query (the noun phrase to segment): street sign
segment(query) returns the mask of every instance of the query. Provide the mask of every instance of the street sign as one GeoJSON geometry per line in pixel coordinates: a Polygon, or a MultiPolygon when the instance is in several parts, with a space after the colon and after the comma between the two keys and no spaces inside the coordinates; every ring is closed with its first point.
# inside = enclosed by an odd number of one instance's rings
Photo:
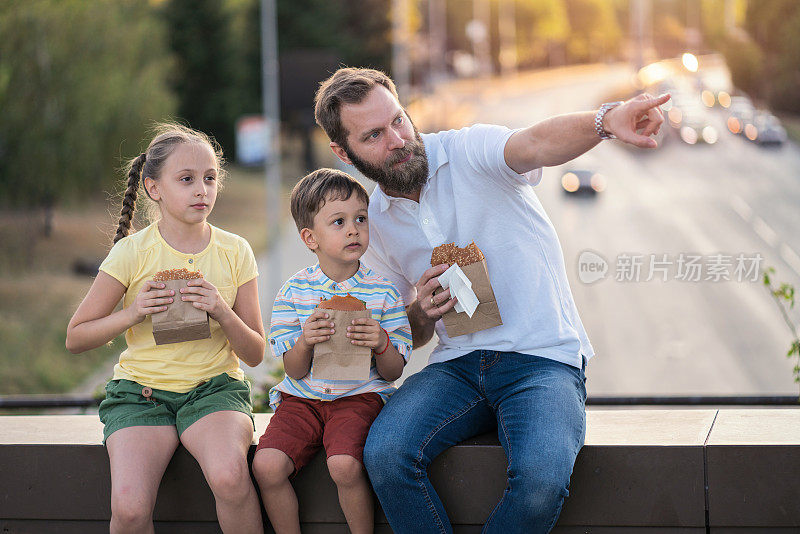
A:
{"type": "Polygon", "coordinates": [[[245,166],[260,166],[265,164],[270,159],[269,149],[270,145],[269,140],[269,130],[267,121],[260,115],[247,115],[239,118],[236,123],[236,159],[239,164],[245,166]]]}

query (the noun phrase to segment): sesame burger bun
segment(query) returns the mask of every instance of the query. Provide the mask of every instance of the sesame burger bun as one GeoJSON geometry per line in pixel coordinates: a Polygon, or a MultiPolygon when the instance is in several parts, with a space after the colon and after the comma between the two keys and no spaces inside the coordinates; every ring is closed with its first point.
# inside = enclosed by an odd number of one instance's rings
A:
{"type": "Polygon", "coordinates": [[[345,311],[355,311],[366,310],[366,303],[348,294],[344,297],[338,296],[334,296],[327,300],[321,300],[319,307],[323,309],[327,309],[345,311]]]}

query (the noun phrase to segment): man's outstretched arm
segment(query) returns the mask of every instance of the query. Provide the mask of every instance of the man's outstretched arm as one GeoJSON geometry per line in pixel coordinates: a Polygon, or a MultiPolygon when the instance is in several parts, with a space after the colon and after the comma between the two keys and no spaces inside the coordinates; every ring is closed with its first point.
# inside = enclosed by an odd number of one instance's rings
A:
{"type": "MultiPolygon", "coordinates": [[[[598,144],[601,140],[595,128],[596,111],[564,114],[552,117],[515,133],[509,138],[504,150],[504,157],[510,168],[521,174],[540,167],[561,165],[583,154],[598,144]]],[[[670,99],[670,95],[666,94],[656,97],[646,94],[642,94],[608,111],[603,120],[603,129],[624,142],[644,148],[655,148],[658,143],[650,136],[657,133],[663,123],[664,119],[659,107],[670,99]]]]}

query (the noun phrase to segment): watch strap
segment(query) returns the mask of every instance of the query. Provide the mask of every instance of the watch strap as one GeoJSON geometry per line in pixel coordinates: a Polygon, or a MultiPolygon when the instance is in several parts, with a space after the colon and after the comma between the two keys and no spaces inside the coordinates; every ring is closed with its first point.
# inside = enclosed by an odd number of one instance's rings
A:
{"type": "Polygon", "coordinates": [[[603,121],[607,112],[623,103],[623,101],[616,101],[602,104],[595,116],[595,130],[601,139],[616,139],[616,136],[606,131],[603,127],[603,121]]]}

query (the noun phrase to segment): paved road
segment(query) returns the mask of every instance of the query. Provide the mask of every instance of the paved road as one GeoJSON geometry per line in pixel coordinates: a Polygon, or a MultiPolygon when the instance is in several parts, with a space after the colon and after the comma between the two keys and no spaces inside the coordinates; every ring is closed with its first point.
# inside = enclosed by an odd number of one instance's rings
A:
{"type": "MultiPolygon", "coordinates": [[[[656,151],[629,150],[615,142],[605,142],[574,164],[600,171],[608,177],[608,189],[595,200],[566,198],[559,185],[563,168],[547,168],[536,191],[559,234],[574,296],[597,353],[588,370],[590,394],[790,394],[797,391],[791,375],[792,363],[784,357],[791,338],[774,302],[759,282],[736,282],[734,272],[736,254],[764,257],[761,266],[775,266],[779,279],[800,287],[800,238],[795,220],[800,198],[800,149],[792,144],[777,150],[762,149],[726,132],[714,146],[688,146],[669,136],[656,151]],[[733,265],[727,269],[734,281],[680,281],[676,279],[677,259],[681,254],[703,256],[702,278],[706,278],[713,254],[732,256],[733,265]],[[606,258],[609,268],[606,278],[589,285],[578,279],[578,257],[587,248],[606,258]],[[640,281],[616,281],[617,266],[621,255],[642,256],[640,281]],[[670,264],[665,282],[658,275],[647,282],[651,254],[661,261],[665,253],[670,264]]],[[[513,127],[526,126],[554,114],[594,108],[631,74],[624,66],[611,66],[526,76],[510,81],[460,84],[449,97],[452,114],[438,112],[435,121],[453,127],[452,121],[497,123],[513,127]]],[[[302,248],[293,225],[285,224],[280,242],[281,281],[315,259],[302,248]]],[[[260,258],[262,306],[267,324],[276,287],[270,284],[268,255],[260,258]]],[[[415,353],[404,377],[424,366],[433,343],[415,353]]],[[[247,373],[260,382],[275,363],[270,361],[247,373]]],[[[719,112],[711,117],[722,132],[725,118],[719,112]]]]}

